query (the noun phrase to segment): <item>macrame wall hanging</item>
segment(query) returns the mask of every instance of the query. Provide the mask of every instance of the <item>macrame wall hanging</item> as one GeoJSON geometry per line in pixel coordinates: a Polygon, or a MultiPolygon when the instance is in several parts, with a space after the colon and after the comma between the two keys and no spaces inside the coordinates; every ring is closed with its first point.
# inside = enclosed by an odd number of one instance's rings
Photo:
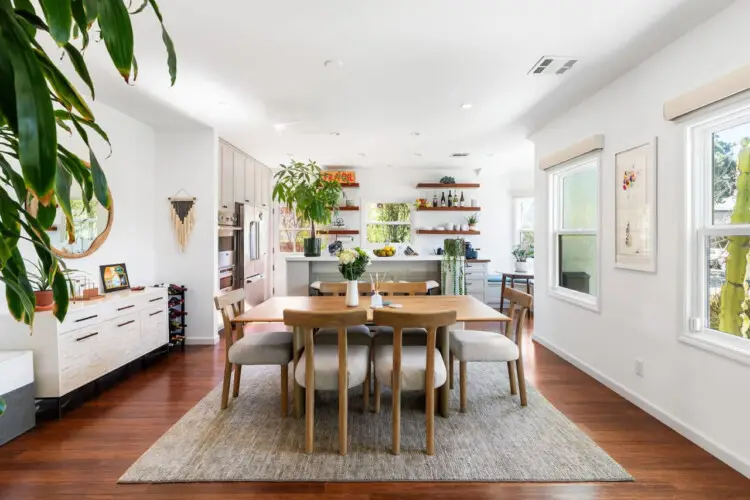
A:
{"type": "Polygon", "coordinates": [[[184,252],[187,246],[189,238],[194,226],[194,221],[193,208],[197,198],[189,196],[177,197],[181,192],[187,194],[182,188],[176,196],[170,197],[169,200],[171,207],[171,217],[174,230],[175,230],[177,241],[181,251],[184,252]]]}

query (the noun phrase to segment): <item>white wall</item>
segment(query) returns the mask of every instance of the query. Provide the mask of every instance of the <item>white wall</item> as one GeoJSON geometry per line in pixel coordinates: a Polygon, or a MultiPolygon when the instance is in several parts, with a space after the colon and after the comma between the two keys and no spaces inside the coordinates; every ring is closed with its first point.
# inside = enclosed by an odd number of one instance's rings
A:
{"type": "Polygon", "coordinates": [[[179,133],[157,132],[156,137],[156,173],[153,181],[155,192],[151,199],[144,199],[144,204],[153,209],[152,216],[154,220],[153,233],[156,257],[155,279],[159,282],[182,284],[187,286],[186,302],[189,315],[187,319],[186,340],[187,344],[213,344],[218,342],[215,325],[215,312],[213,298],[218,289],[217,213],[218,207],[218,138],[212,128],[201,131],[179,133]],[[194,207],[195,225],[185,252],[179,250],[171,220],[171,208],[167,198],[177,195],[185,196],[184,192],[178,193],[181,189],[197,199],[194,207]]]}
{"type": "MultiPolygon", "coordinates": [[[[151,285],[155,284],[154,259],[154,219],[150,209],[154,193],[154,160],[155,136],[152,128],[112,108],[98,102],[91,105],[97,121],[107,132],[112,144],[112,155],[108,158],[109,148],[94,132],[89,134],[93,148],[107,176],[114,206],[114,219],[111,233],[101,248],[89,257],[66,260],[68,267],[88,272],[98,284],[100,280],[99,265],[125,262],[132,284],[137,285],[151,285]]],[[[83,143],[76,137],[72,140],[63,130],[59,137],[59,141],[81,157],[87,160],[88,152],[83,143]]],[[[0,315],[7,314],[4,285],[0,284],[0,315]]],[[[29,248],[23,250],[27,258],[34,259],[34,252],[29,248]]]]}
{"type": "Polygon", "coordinates": [[[746,34],[750,11],[750,0],[740,0],[533,135],[538,159],[594,134],[606,134],[606,148],[602,154],[601,310],[598,314],[552,298],[545,292],[548,288],[548,173],[536,171],[536,270],[535,339],[552,348],[737,469],[750,476],[750,432],[748,428],[750,367],[680,342],[684,246],[685,158],[684,125],[667,122],[662,117],[662,103],[750,62],[746,34]],[[647,274],[614,269],[614,153],[648,141],[657,135],[659,140],[658,203],[658,274],[647,274]],[[634,370],[636,357],[645,361],[645,378],[637,377],[634,370]]]}

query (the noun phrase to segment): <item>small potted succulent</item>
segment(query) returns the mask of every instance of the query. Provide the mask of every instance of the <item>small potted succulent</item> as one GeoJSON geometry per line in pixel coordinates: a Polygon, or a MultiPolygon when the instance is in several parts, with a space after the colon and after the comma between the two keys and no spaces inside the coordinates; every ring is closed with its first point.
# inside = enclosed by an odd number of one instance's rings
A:
{"type": "Polygon", "coordinates": [[[515,258],[515,272],[528,272],[528,264],[527,260],[534,257],[534,249],[533,245],[520,244],[515,246],[512,251],[512,254],[515,258]]]}
{"type": "Polygon", "coordinates": [[[468,224],[469,230],[472,231],[476,230],[478,222],[479,222],[479,214],[480,213],[476,212],[467,217],[466,220],[468,224]]]}
{"type": "Polygon", "coordinates": [[[48,311],[52,309],[54,305],[54,300],[52,287],[52,283],[54,276],[47,272],[41,263],[36,263],[32,261],[26,260],[31,266],[27,271],[27,276],[29,281],[33,288],[36,301],[36,311],[48,311]]]}

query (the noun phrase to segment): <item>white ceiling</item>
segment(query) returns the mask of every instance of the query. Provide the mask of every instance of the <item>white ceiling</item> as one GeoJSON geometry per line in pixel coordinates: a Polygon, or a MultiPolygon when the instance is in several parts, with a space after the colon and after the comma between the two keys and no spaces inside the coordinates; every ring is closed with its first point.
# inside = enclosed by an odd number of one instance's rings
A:
{"type": "MultiPolygon", "coordinates": [[[[289,160],[289,154],[300,160],[311,158],[322,164],[367,167],[452,167],[511,169],[528,160],[528,146],[522,143],[529,132],[728,4],[731,0],[331,0],[214,0],[208,1],[160,0],[161,9],[178,51],[178,84],[170,89],[159,28],[150,12],[136,18],[136,53],[140,69],[139,81],[133,89],[108,76],[99,85],[100,99],[160,128],[178,127],[180,112],[216,128],[219,134],[270,166],[289,160]],[[527,71],[543,54],[580,58],[578,65],[565,76],[527,76],[527,71]],[[343,60],[343,67],[324,67],[325,60],[343,60]],[[452,159],[450,153],[472,153],[468,158],[452,159]],[[461,109],[461,103],[472,103],[472,109],[461,109]],[[281,131],[273,124],[287,124],[281,131]]],[[[100,74],[106,66],[102,46],[90,51],[100,74]]]]}

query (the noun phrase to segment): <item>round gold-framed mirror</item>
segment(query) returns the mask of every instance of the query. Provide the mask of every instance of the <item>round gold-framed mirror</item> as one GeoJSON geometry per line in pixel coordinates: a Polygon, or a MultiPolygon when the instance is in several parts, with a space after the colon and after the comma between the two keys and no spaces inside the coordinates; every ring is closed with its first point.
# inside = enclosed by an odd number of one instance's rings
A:
{"type": "MultiPolygon", "coordinates": [[[[75,184],[71,187],[71,209],[73,217],[73,226],[75,238],[72,242],[68,239],[67,222],[64,212],[58,207],[54,223],[47,231],[51,244],[53,253],[59,257],[69,259],[77,259],[89,256],[99,249],[107,239],[111,231],[114,218],[114,205],[111,191],[109,192],[110,208],[106,209],[95,199],[91,200],[89,212],[85,207],[80,187],[75,184]]],[[[27,210],[34,216],[37,212],[38,202],[35,198],[29,197],[26,202],[27,210]]]]}

